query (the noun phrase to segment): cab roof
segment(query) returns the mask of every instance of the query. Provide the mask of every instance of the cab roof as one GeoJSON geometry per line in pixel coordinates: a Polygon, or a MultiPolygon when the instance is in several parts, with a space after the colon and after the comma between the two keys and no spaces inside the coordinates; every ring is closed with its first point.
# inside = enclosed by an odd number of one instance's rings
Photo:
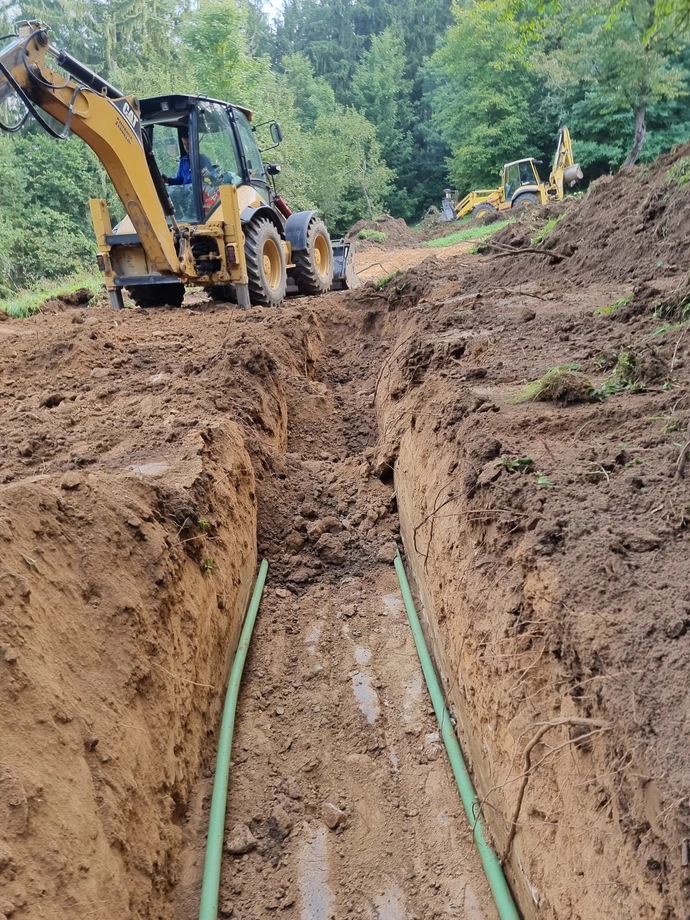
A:
{"type": "Polygon", "coordinates": [[[202,95],[170,94],[146,98],[140,100],[142,120],[145,122],[158,116],[165,112],[170,112],[173,117],[175,113],[183,113],[201,101],[229,105],[243,113],[250,122],[253,118],[253,111],[243,106],[202,95]]]}
{"type": "Polygon", "coordinates": [[[504,164],[503,169],[507,168],[507,167],[526,162],[534,163],[536,161],[535,158],[523,158],[523,159],[512,161],[509,163],[504,164]]]}

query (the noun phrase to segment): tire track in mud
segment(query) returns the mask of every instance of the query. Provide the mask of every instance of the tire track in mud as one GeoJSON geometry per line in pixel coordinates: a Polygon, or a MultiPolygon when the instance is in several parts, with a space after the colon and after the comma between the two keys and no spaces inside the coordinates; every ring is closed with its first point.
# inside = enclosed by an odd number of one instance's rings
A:
{"type": "Polygon", "coordinates": [[[273,915],[304,920],[407,920],[456,917],[490,920],[497,916],[442,748],[391,563],[398,523],[393,488],[370,475],[374,419],[370,405],[374,379],[360,350],[358,363],[332,347],[322,364],[319,379],[292,378],[288,385],[288,453],[271,457],[273,473],[260,484],[259,544],[272,565],[242,685],[233,752],[219,916],[253,920],[273,915]]]}

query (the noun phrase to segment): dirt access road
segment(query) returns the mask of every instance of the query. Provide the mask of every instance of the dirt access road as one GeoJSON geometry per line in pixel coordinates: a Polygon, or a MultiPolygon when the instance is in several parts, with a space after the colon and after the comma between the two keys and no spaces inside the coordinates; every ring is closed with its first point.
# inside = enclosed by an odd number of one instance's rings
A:
{"type": "Polygon", "coordinates": [[[434,257],[441,262],[467,252],[474,244],[470,242],[461,242],[444,247],[438,248],[420,247],[404,249],[386,250],[369,248],[365,251],[357,251],[355,257],[358,274],[361,281],[375,281],[386,277],[397,271],[401,272],[421,264],[430,257],[434,257]]]}

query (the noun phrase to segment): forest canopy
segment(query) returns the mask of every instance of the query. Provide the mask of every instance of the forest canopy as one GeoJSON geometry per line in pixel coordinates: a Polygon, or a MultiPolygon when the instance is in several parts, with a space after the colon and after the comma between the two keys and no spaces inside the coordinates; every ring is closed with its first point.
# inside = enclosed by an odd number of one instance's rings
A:
{"type": "MultiPolygon", "coordinates": [[[[334,236],[344,232],[357,220],[387,212],[413,222],[439,202],[446,184],[462,190],[495,186],[502,163],[525,155],[551,159],[559,128],[568,124],[587,181],[631,163],[647,161],[690,137],[690,0],[349,0],[286,0],[273,22],[256,0],[38,0],[5,5],[0,28],[4,35],[18,19],[40,19],[52,27],[54,41],[127,93],[148,96],[168,92],[202,93],[250,106],[259,120],[279,119],[286,139],[272,157],[282,166],[278,189],[294,209],[318,206],[334,236]]],[[[0,135],[0,294],[91,265],[95,248],[88,210],[88,197],[106,197],[115,216],[123,211],[96,157],[75,137],[58,143],[33,123],[16,136],[0,135]]]]}

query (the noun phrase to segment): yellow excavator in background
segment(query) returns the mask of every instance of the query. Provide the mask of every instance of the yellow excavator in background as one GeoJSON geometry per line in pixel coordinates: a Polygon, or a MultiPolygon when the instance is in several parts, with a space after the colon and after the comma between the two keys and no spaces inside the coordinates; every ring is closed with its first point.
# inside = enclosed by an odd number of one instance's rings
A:
{"type": "MultiPolygon", "coordinates": [[[[0,53],[0,103],[18,98],[26,109],[15,125],[0,127],[11,134],[32,115],[52,136],[62,140],[71,132],[83,139],[98,156],[125,208],[127,217],[113,230],[105,199],[92,199],[90,205],[98,246],[98,260],[113,307],[123,307],[123,287],[139,306],[181,305],[186,285],[202,286],[219,299],[232,300],[245,309],[251,304],[278,306],[283,300],[289,285],[302,294],[319,295],[336,286],[350,287],[357,283],[350,243],[332,245],[327,229],[314,210],[293,213],[274,188],[279,166],[262,162],[249,109],[201,96],[175,94],[144,99],[126,95],[49,40],[49,29],[41,22],[24,22],[0,53]],[[47,65],[49,56],[67,76],[59,75],[47,65]],[[61,133],[41,113],[46,113],[65,127],[61,133]]],[[[283,139],[278,122],[265,122],[275,146],[283,139]]]]}
{"type": "Polygon", "coordinates": [[[446,189],[439,221],[452,221],[470,214],[477,219],[483,219],[495,212],[537,204],[543,205],[563,198],[565,187],[572,187],[584,176],[581,167],[575,163],[569,130],[566,126],[560,132],[553,166],[547,184],[541,180],[537,167],[541,162],[531,157],[505,164],[501,171],[501,184],[498,189],[472,191],[458,202],[456,190],[446,189]]]}

